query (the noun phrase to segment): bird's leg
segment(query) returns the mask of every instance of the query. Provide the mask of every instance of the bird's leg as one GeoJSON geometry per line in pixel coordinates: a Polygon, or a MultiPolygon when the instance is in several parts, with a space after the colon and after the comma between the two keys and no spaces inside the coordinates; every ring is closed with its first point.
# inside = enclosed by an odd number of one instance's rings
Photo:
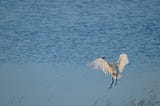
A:
{"type": "Polygon", "coordinates": [[[118,74],[116,75],[116,79],[115,86],[117,85],[118,78],[117,80],[118,77],[118,74]]]}
{"type": "Polygon", "coordinates": [[[116,71],[116,75],[115,73],[116,78],[115,87],[117,85],[118,77],[118,71],[116,71]]]}
{"type": "Polygon", "coordinates": [[[114,82],[114,80],[112,76],[112,81],[109,88],[112,88],[112,86],[114,82]]]}
{"type": "Polygon", "coordinates": [[[115,87],[117,84],[118,79],[116,77],[115,87]]]}

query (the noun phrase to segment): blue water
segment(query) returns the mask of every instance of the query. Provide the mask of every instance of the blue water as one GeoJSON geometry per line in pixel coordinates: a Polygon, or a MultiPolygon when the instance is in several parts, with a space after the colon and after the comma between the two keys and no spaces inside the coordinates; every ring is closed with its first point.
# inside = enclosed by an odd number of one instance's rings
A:
{"type": "Polygon", "coordinates": [[[5,106],[15,106],[19,105],[24,106],[51,106],[66,105],[70,106],[81,105],[89,106],[93,105],[96,100],[103,106],[107,101],[114,102],[116,105],[131,98],[135,98],[144,93],[144,89],[148,90],[153,89],[160,93],[160,85],[158,81],[160,72],[159,70],[160,66],[160,10],[160,1],[156,0],[86,0],[0,0],[0,87],[0,105],[5,106]],[[117,60],[120,53],[125,53],[129,55],[130,64],[125,69],[123,76],[118,85],[112,90],[108,91],[106,87],[110,82],[110,76],[106,77],[101,71],[92,71],[86,67],[86,63],[97,58],[105,55],[108,61],[113,62],[117,60]]]}

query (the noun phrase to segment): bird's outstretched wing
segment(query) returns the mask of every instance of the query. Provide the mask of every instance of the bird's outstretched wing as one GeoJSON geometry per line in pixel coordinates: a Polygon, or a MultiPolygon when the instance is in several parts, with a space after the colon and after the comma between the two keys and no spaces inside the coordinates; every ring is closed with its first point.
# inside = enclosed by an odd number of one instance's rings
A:
{"type": "Polygon", "coordinates": [[[111,74],[113,69],[112,68],[109,64],[108,62],[101,58],[97,58],[99,59],[95,59],[95,60],[88,63],[87,66],[89,66],[91,69],[96,70],[101,70],[106,74],[111,74]]]}
{"type": "Polygon", "coordinates": [[[121,53],[117,62],[118,68],[120,72],[122,72],[126,64],[127,65],[129,62],[127,54],[122,53],[122,55],[121,53]]]}

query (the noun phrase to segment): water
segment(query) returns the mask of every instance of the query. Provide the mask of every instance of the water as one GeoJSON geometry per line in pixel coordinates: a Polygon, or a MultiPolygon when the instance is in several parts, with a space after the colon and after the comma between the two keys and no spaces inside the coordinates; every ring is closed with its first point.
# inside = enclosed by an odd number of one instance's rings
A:
{"type": "Polygon", "coordinates": [[[43,105],[47,106],[56,105],[86,105],[88,106],[93,105],[96,100],[103,103],[109,101],[117,104],[124,101],[125,99],[136,98],[141,94],[143,95],[147,92],[152,89],[159,92],[160,85],[158,81],[160,72],[159,70],[160,58],[160,2],[157,0],[133,0],[129,1],[125,0],[22,0],[7,0],[3,1],[1,0],[0,3],[0,74],[0,86],[2,87],[0,90],[0,105],[16,106],[17,105],[29,106],[43,105]],[[106,77],[101,71],[92,71],[86,67],[86,63],[97,58],[105,55],[108,61],[113,62],[117,60],[120,53],[127,53],[130,61],[130,64],[126,67],[122,77],[117,87],[110,91],[105,88],[110,82],[110,77],[106,77]]]}

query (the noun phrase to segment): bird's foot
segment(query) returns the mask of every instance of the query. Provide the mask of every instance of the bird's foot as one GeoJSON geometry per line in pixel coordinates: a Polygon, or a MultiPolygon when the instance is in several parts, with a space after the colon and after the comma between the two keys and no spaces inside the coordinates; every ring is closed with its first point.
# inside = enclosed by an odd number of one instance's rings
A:
{"type": "Polygon", "coordinates": [[[112,86],[109,86],[108,89],[112,89],[112,86]]]}
{"type": "Polygon", "coordinates": [[[116,82],[114,86],[118,85],[117,84],[116,82]]]}

